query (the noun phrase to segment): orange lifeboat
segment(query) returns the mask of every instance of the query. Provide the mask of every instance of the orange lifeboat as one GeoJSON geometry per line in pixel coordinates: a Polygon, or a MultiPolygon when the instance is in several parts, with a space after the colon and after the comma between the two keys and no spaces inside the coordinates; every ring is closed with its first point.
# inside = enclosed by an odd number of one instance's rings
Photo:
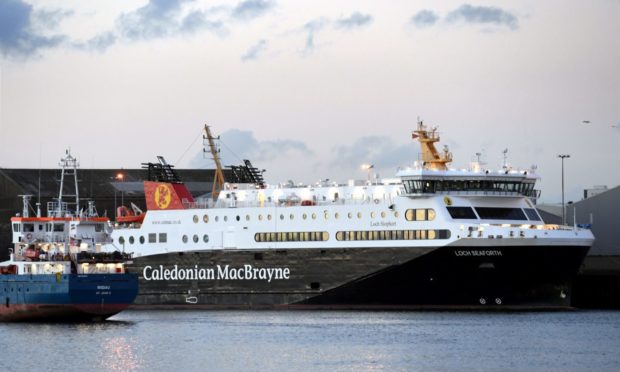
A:
{"type": "Polygon", "coordinates": [[[145,213],[132,203],[132,210],[125,206],[118,206],[116,213],[116,221],[119,223],[129,224],[132,223],[142,223],[145,217],[145,213]]]}

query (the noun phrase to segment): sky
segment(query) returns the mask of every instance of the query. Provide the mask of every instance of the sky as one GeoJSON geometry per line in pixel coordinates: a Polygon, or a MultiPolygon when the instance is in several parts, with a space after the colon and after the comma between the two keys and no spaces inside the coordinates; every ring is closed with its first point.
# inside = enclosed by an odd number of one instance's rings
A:
{"type": "Polygon", "coordinates": [[[246,0],[238,1],[166,0],[0,0],[0,167],[55,168],[68,147],[84,168],[136,168],[160,154],[179,168],[213,168],[213,161],[203,156],[202,128],[207,123],[219,137],[223,162],[227,166],[249,159],[264,172],[268,183],[334,181],[367,178],[361,164],[374,164],[373,172],[380,177],[392,177],[399,167],[409,166],[418,158],[419,146],[410,139],[418,118],[438,129],[443,144],[447,144],[454,155],[453,167],[464,168],[479,152],[488,169],[500,169],[505,148],[509,165],[522,169],[537,168],[542,203],[558,203],[561,199],[561,162],[557,154],[570,154],[565,161],[566,200],[581,200],[584,189],[599,185],[614,187],[620,184],[620,0],[518,1],[292,1],[246,0]]]}

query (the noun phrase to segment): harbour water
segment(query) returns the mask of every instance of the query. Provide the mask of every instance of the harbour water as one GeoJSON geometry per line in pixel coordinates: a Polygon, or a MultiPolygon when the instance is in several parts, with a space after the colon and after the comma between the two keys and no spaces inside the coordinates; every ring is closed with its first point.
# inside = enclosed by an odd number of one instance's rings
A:
{"type": "Polygon", "coordinates": [[[85,324],[10,323],[0,324],[0,352],[3,370],[16,371],[62,370],[67,371],[101,370],[120,371],[179,371],[209,370],[213,371],[322,370],[348,371],[381,370],[620,370],[620,311],[589,311],[513,313],[313,311],[132,311],[124,312],[103,323],[85,324]]]}

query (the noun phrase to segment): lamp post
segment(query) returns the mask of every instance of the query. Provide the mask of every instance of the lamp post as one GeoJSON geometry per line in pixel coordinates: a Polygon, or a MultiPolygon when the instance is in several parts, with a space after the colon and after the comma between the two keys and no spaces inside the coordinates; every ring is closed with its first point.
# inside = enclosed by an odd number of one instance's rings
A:
{"type": "Polygon", "coordinates": [[[369,183],[370,181],[371,169],[375,168],[373,164],[362,164],[361,167],[362,170],[366,170],[367,172],[367,177],[369,183]]]}
{"type": "Polygon", "coordinates": [[[570,154],[560,154],[557,156],[561,159],[562,179],[562,224],[566,226],[565,211],[565,200],[564,195],[565,197],[564,190],[564,159],[569,158],[570,158],[570,154]]]}

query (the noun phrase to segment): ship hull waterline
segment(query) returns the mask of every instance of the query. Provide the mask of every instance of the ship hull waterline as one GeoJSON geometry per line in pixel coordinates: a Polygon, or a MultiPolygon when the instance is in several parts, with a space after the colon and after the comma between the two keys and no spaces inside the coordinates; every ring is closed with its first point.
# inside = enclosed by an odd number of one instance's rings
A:
{"type": "Polygon", "coordinates": [[[228,249],[178,252],[137,257],[127,265],[127,271],[139,275],[140,289],[132,308],[143,309],[366,309],[406,309],[521,310],[570,309],[571,284],[588,250],[589,246],[561,245],[466,246],[418,247],[270,249],[258,250],[228,249]]]}

